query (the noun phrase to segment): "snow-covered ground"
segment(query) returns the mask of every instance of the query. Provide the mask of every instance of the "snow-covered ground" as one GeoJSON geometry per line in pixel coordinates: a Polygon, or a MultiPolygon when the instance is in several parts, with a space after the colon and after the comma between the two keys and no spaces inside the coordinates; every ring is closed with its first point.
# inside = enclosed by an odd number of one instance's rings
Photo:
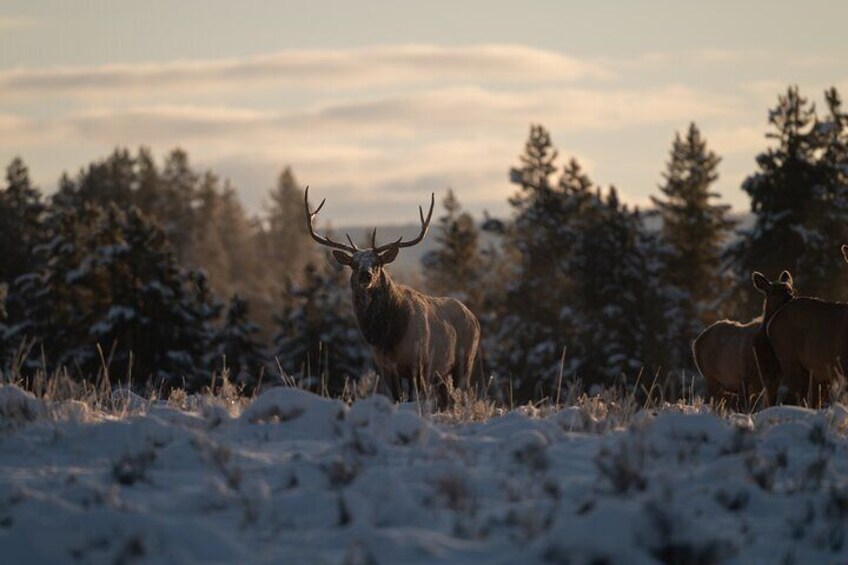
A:
{"type": "Polygon", "coordinates": [[[130,414],[96,412],[77,402],[46,404],[12,386],[0,387],[0,563],[124,562],[331,563],[714,563],[843,563],[848,561],[848,410],[838,405],[820,412],[782,406],[753,415],[721,418],[689,408],[637,413],[626,427],[615,427],[575,407],[541,415],[525,408],[479,423],[441,424],[419,416],[414,405],[395,406],[382,396],[361,400],[351,407],[295,389],[271,389],[235,417],[212,401],[197,400],[191,412],[128,398],[130,414]]]}

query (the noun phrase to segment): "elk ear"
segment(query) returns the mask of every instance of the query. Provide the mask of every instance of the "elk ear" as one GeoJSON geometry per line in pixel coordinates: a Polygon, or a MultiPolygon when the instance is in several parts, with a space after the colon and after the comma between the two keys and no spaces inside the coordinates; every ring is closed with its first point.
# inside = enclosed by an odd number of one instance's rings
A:
{"type": "Polygon", "coordinates": [[[841,249],[842,249],[843,256],[845,259],[847,263],[848,261],[848,245],[843,245],[841,249]]]}
{"type": "Polygon", "coordinates": [[[352,256],[348,254],[343,251],[337,250],[333,250],[332,253],[337,262],[345,266],[350,266],[352,261],[352,256]]]}
{"type": "Polygon", "coordinates": [[[754,285],[760,292],[765,292],[769,287],[769,282],[767,278],[762,274],[758,272],[754,272],[751,277],[754,285]]]}
{"type": "Polygon", "coordinates": [[[780,275],[779,280],[784,283],[788,283],[790,286],[793,285],[793,278],[790,272],[786,270],[784,270],[780,275]]]}
{"type": "Polygon", "coordinates": [[[399,251],[399,247],[394,245],[390,247],[379,256],[382,264],[388,264],[392,262],[397,258],[399,251]]]}

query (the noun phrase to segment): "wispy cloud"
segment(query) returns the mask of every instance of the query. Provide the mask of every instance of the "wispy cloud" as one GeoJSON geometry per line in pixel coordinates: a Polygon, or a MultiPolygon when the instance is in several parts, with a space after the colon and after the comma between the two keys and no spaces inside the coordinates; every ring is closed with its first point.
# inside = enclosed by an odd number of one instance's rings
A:
{"type": "Polygon", "coordinates": [[[258,210],[265,191],[283,165],[292,164],[302,180],[319,187],[338,204],[338,221],[371,222],[381,213],[434,190],[453,184],[471,210],[501,209],[512,190],[505,173],[518,157],[530,123],[541,123],[550,129],[563,156],[576,156],[600,183],[614,183],[634,202],[643,200],[655,184],[674,131],[695,120],[702,128],[712,148],[728,158],[722,164],[722,179],[734,178],[750,164],[743,157],[761,150],[767,105],[786,85],[747,76],[733,88],[705,87],[675,72],[681,63],[723,72],[724,66],[756,57],[756,53],[715,50],[651,54],[616,60],[580,59],[557,52],[519,45],[481,45],[465,47],[396,45],[365,48],[287,51],[236,58],[84,67],[28,68],[0,71],[0,155],[5,159],[19,153],[41,160],[39,178],[52,182],[63,168],[70,170],[116,146],[150,145],[160,152],[178,145],[187,148],[197,164],[233,178],[250,210],[258,210]]]}
{"type": "Polygon", "coordinates": [[[358,88],[390,84],[438,84],[446,82],[474,83],[483,81],[544,83],[582,79],[602,79],[610,76],[610,71],[603,66],[551,51],[520,45],[482,45],[459,47],[427,45],[394,45],[368,48],[327,50],[292,50],[238,58],[135,64],[114,64],[90,67],[58,67],[42,69],[21,68],[0,72],[0,92],[2,96],[79,94],[106,91],[143,89],[145,93],[182,88],[215,87],[242,89],[247,84],[272,83],[295,87],[317,87],[340,86],[358,88]]]}
{"type": "Polygon", "coordinates": [[[35,24],[35,20],[32,18],[24,16],[18,16],[0,15],[0,33],[19,30],[31,27],[35,24]]]}
{"type": "Polygon", "coordinates": [[[263,142],[275,139],[286,141],[347,138],[362,141],[370,139],[417,138],[429,134],[465,135],[503,130],[541,121],[550,127],[575,132],[615,129],[701,118],[734,115],[734,99],[681,86],[670,86],[649,89],[610,89],[564,88],[503,92],[474,87],[438,89],[360,101],[335,103],[291,112],[277,112],[227,107],[161,106],[97,109],[70,115],[54,122],[55,126],[84,139],[94,139],[115,143],[149,143],[200,140],[213,144],[245,143],[244,135],[263,135],[263,142]]]}

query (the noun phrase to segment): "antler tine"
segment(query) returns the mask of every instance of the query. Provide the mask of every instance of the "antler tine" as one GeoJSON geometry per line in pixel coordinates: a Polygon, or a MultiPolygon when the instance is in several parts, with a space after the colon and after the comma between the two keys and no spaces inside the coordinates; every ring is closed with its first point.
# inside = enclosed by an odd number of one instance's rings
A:
{"type": "Polygon", "coordinates": [[[402,236],[395,241],[385,245],[378,247],[375,246],[375,251],[381,252],[393,246],[404,247],[414,246],[422,240],[427,233],[434,209],[435,201],[435,194],[431,192],[431,202],[428,214],[425,220],[422,207],[419,204],[419,214],[422,225],[419,235],[415,238],[409,241],[403,241],[402,236]]]}
{"type": "Polygon", "coordinates": [[[401,240],[398,244],[399,247],[409,247],[415,245],[421,241],[427,233],[434,209],[435,201],[435,194],[431,192],[431,204],[426,219],[424,218],[423,209],[420,205],[419,208],[419,214],[422,225],[419,235],[414,239],[407,242],[401,240]]]}
{"type": "Polygon", "coordinates": [[[345,251],[349,253],[354,253],[358,250],[354,245],[353,247],[333,241],[328,237],[320,236],[315,233],[313,223],[314,219],[323,207],[326,201],[325,198],[314,212],[310,211],[308,196],[309,187],[307,186],[305,190],[304,200],[307,225],[311,237],[317,242],[322,245],[333,248],[345,251]]]}
{"type": "Polygon", "coordinates": [[[354,248],[358,250],[359,249],[357,245],[354,243],[352,239],[348,233],[345,234],[345,235],[347,239],[354,248]]]}
{"type": "Polygon", "coordinates": [[[372,248],[376,248],[377,247],[376,242],[376,235],[377,229],[378,228],[374,227],[371,236],[371,244],[372,248]]]}

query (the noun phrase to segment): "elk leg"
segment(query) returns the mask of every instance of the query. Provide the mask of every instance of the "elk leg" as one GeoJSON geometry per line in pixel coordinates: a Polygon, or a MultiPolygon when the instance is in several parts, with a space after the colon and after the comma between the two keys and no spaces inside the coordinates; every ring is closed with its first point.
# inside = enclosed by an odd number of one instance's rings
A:
{"type": "Polygon", "coordinates": [[[393,399],[396,403],[401,401],[401,393],[400,380],[399,376],[396,372],[392,372],[386,377],[388,383],[389,389],[393,399]]]}
{"type": "Polygon", "coordinates": [[[786,371],[785,379],[787,387],[787,403],[797,405],[802,405],[807,396],[809,381],[807,371],[799,364],[786,371]]]}
{"type": "Polygon", "coordinates": [[[435,386],[437,395],[438,409],[442,411],[447,410],[449,403],[449,390],[448,379],[453,379],[450,372],[443,376],[436,373],[436,382],[435,386]]]}
{"type": "Polygon", "coordinates": [[[408,385],[408,397],[409,401],[417,401],[425,394],[423,377],[415,373],[411,373],[406,380],[408,385]]]}
{"type": "Polygon", "coordinates": [[[709,402],[718,403],[723,397],[723,388],[718,382],[711,379],[707,379],[707,398],[709,402]]]}

